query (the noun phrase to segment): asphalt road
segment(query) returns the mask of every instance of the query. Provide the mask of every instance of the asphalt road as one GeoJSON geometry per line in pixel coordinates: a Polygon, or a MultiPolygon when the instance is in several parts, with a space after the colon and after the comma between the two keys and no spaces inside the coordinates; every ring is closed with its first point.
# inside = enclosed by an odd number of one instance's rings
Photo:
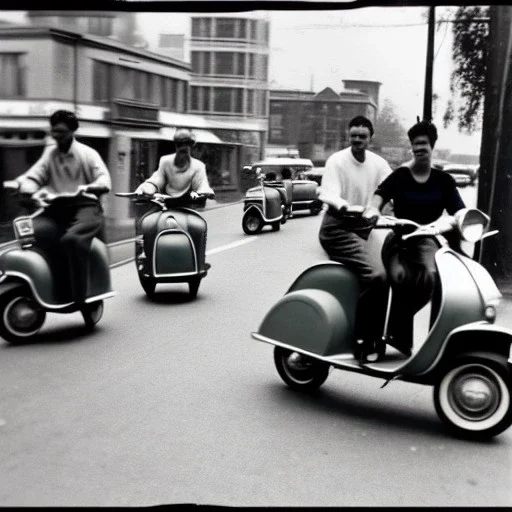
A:
{"type": "Polygon", "coordinates": [[[244,236],[241,227],[241,204],[204,212],[209,224],[208,259],[213,267],[202,283],[196,301],[188,301],[186,285],[160,285],[156,302],[147,300],[138,282],[133,262],[111,271],[117,296],[105,302],[105,315],[92,335],[84,332],[80,315],[50,315],[36,343],[16,348],[0,341],[0,506],[140,506],[188,503],[234,506],[511,506],[510,465],[512,453],[512,429],[484,444],[450,438],[434,411],[431,388],[396,381],[381,390],[382,380],[334,370],[317,394],[306,396],[288,390],[277,374],[272,359],[272,347],[252,340],[250,334],[303,268],[325,257],[316,240],[321,217],[293,218],[277,233],[265,232],[255,237],[244,236]]]}

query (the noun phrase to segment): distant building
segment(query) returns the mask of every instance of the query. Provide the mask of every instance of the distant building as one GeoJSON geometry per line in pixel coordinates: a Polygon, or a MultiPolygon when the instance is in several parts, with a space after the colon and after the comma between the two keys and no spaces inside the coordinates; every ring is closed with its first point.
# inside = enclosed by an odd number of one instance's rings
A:
{"type": "MultiPolygon", "coordinates": [[[[56,15],[38,16],[31,13],[30,19],[38,25],[8,25],[0,28],[0,181],[14,178],[26,170],[40,156],[45,145],[50,142],[48,118],[56,109],[67,109],[76,112],[80,125],[75,136],[97,150],[108,165],[112,178],[114,191],[131,191],[156,169],[161,155],[174,151],[173,134],[177,128],[186,127],[194,132],[197,141],[193,154],[205,161],[209,175],[215,177],[219,168],[236,177],[242,165],[243,142],[223,140],[213,132],[235,131],[241,123],[237,120],[221,119],[214,122],[204,116],[188,113],[191,70],[189,63],[122,42],[123,29],[115,19],[107,15],[108,23],[102,24],[96,12],[92,23],[88,23],[87,16],[75,13],[74,21],[65,13],[62,19],[56,15]],[[61,23],[80,27],[81,31],[66,30],[47,26],[61,23]],[[93,35],[89,31],[97,29],[106,35],[93,35]],[[216,162],[226,162],[226,167],[217,167],[216,162]]],[[[108,221],[129,221],[135,213],[128,201],[109,193],[105,211],[108,221]]],[[[7,220],[12,212],[12,202],[0,191],[0,222],[7,220]]],[[[121,16],[131,27],[132,18],[121,16]]]]}
{"type": "MultiPolygon", "coordinates": [[[[228,121],[233,125],[233,129],[225,129],[219,124],[218,128],[211,130],[221,139],[239,145],[242,151],[240,157],[242,164],[247,164],[262,158],[266,141],[268,128],[269,24],[268,20],[253,13],[242,13],[226,14],[195,15],[191,17],[191,31],[190,46],[192,73],[190,81],[190,113],[201,114],[213,124],[228,121]]],[[[217,161],[223,182],[227,186],[238,186],[239,174],[222,172],[233,167],[234,161],[217,161]]]]}
{"type": "Polygon", "coordinates": [[[345,89],[338,93],[328,87],[317,93],[309,91],[285,90],[274,89],[270,91],[268,144],[274,152],[280,147],[284,149],[296,148],[302,158],[309,158],[319,165],[323,164],[331,154],[348,145],[348,122],[357,115],[363,115],[367,117],[375,124],[378,110],[378,102],[379,82],[350,81],[344,81],[345,89]],[[361,87],[365,87],[368,92],[360,91],[361,87]],[[353,85],[358,89],[350,89],[353,85]]]}

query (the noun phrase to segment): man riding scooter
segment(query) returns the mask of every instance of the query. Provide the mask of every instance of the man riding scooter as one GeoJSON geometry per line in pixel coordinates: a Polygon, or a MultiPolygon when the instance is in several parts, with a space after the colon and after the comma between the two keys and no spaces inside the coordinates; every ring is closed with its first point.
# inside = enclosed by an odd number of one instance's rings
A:
{"type": "MultiPolygon", "coordinates": [[[[436,126],[428,121],[419,121],[409,129],[408,134],[413,153],[413,159],[397,169],[379,185],[372,200],[375,214],[392,199],[395,217],[411,220],[422,225],[434,223],[443,231],[449,231],[450,226],[455,225],[454,214],[465,207],[453,177],[447,173],[432,167],[432,153],[438,136],[436,126]],[[445,209],[448,214],[443,216],[445,209]]],[[[391,339],[387,342],[406,355],[411,355],[413,342],[413,316],[431,300],[437,277],[434,256],[440,246],[438,239],[434,237],[416,237],[404,240],[401,236],[391,233],[383,244],[382,257],[393,292],[389,328],[391,339]]],[[[449,234],[444,236],[449,240],[449,234]]]]}
{"type": "Polygon", "coordinates": [[[375,344],[382,335],[385,310],[382,306],[388,296],[385,275],[377,267],[370,257],[367,242],[372,226],[370,219],[379,211],[368,210],[363,217],[351,218],[345,215],[346,206],[357,205],[366,208],[370,206],[373,193],[379,185],[392,171],[388,163],[381,157],[367,149],[374,132],[372,122],[363,116],[358,116],[349,121],[349,133],[350,147],[337,152],[329,157],[325,166],[325,171],[319,193],[319,199],[329,205],[322,222],[319,234],[319,240],[330,259],[343,264],[358,275],[361,287],[357,323],[358,338],[363,340],[360,352],[362,360],[374,352],[375,344]]]}
{"type": "Polygon", "coordinates": [[[98,197],[110,191],[111,181],[107,167],[96,150],[76,140],[74,134],[79,125],[77,118],[73,112],[59,109],[50,116],[51,134],[57,144],[47,147],[40,159],[27,171],[16,179],[19,184],[19,194],[29,195],[42,206],[55,194],[80,192],[81,202],[63,206],[52,204],[33,220],[36,243],[49,255],[55,276],[59,276],[63,284],[70,280],[72,299],[78,304],[82,304],[86,300],[89,253],[92,240],[102,229],[104,220],[103,209],[98,197]],[[62,272],[63,265],[69,272],[62,272]]]}
{"type": "MultiPolygon", "coordinates": [[[[196,199],[201,195],[213,199],[215,195],[208,181],[205,164],[199,160],[191,156],[191,150],[195,143],[195,139],[190,131],[186,129],[178,129],[173,137],[176,149],[175,153],[161,157],[158,169],[134,191],[137,195],[152,196],[156,193],[160,192],[172,197],[174,205],[189,206],[192,199],[196,199]]],[[[188,225],[188,230],[193,240],[197,251],[200,270],[208,270],[210,264],[205,262],[207,228],[206,224],[199,226],[191,221],[188,225]]],[[[144,244],[148,252],[147,257],[152,258],[152,244],[148,241],[154,237],[154,233],[143,233],[144,244]]],[[[137,233],[139,233],[142,219],[137,221],[137,233]]],[[[151,210],[146,215],[155,211],[151,210]]]]}

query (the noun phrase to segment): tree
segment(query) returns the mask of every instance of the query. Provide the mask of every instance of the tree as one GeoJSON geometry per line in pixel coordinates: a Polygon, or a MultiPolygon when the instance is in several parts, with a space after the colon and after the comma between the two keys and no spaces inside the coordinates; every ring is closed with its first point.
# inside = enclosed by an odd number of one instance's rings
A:
{"type": "Polygon", "coordinates": [[[454,12],[452,29],[454,38],[452,49],[452,55],[455,65],[450,80],[450,90],[451,96],[443,120],[445,129],[456,119],[459,131],[471,134],[481,124],[486,85],[486,79],[489,45],[489,7],[483,6],[461,6],[454,12]]]}
{"type": "Polygon", "coordinates": [[[409,145],[406,130],[403,126],[396,112],[396,106],[391,100],[385,99],[377,117],[375,130],[374,145],[377,147],[390,147],[409,148],[409,145]]]}

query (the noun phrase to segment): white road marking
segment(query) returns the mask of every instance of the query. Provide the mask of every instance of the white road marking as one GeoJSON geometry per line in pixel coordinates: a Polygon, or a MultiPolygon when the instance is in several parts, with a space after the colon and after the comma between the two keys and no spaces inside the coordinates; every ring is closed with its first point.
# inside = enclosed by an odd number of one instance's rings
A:
{"type": "Polygon", "coordinates": [[[206,255],[209,255],[225,251],[251,242],[256,240],[257,238],[256,236],[252,236],[252,237],[228,244],[209,250],[206,251],[206,255]]]}

